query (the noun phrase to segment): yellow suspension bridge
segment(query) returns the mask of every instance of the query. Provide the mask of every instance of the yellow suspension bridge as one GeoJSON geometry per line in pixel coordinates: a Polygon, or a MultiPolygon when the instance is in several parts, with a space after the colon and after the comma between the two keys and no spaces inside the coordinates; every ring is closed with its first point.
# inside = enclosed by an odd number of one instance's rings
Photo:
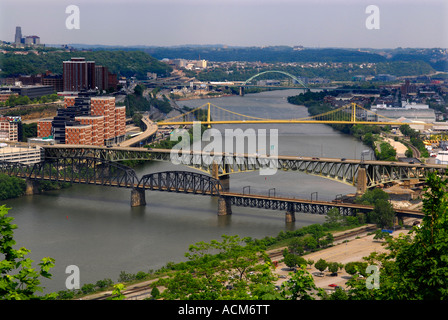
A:
{"type": "Polygon", "coordinates": [[[214,124],[309,124],[356,124],[379,125],[402,125],[403,123],[377,114],[354,103],[351,103],[339,108],[321,114],[302,118],[284,119],[263,118],[245,115],[232,111],[223,108],[207,102],[206,104],[177,116],[157,122],[158,126],[183,125],[191,125],[195,122],[199,121],[203,124],[210,126],[214,124]]]}

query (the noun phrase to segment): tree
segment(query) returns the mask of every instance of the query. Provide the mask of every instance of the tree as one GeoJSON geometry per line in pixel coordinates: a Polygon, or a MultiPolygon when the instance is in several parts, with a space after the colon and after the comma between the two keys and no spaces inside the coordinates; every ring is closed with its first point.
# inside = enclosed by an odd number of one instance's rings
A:
{"type": "Polygon", "coordinates": [[[314,300],[315,298],[311,292],[318,292],[318,296],[323,294],[323,290],[316,287],[314,281],[313,277],[306,271],[306,266],[301,266],[303,267],[298,268],[288,281],[282,282],[282,295],[285,299],[294,300],[314,300]]]}
{"type": "Polygon", "coordinates": [[[262,248],[251,243],[246,243],[247,239],[242,239],[237,236],[229,236],[223,235],[221,242],[213,239],[210,243],[200,242],[190,246],[186,256],[189,261],[185,264],[185,268],[176,271],[167,278],[162,279],[155,285],[167,287],[160,295],[165,299],[206,300],[225,299],[262,299],[266,297],[280,297],[273,284],[275,278],[272,271],[274,266],[262,248]]]}
{"type": "Polygon", "coordinates": [[[326,269],[328,265],[327,262],[323,259],[319,259],[315,264],[315,266],[321,273],[326,269]]]}
{"type": "Polygon", "coordinates": [[[284,259],[283,260],[286,266],[290,268],[294,268],[297,266],[305,266],[308,264],[307,263],[306,259],[296,254],[287,252],[284,252],[283,255],[284,255],[284,259]]]}
{"type": "Polygon", "coordinates": [[[14,230],[18,226],[11,223],[14,218],[6,216],[10,209],[3,206],[0,207],[0,252],[4,259],[0,263],[0,299],[9,300],[51,299],[56,297],[56,293],[46,295],[39,297],[35,295],[37,291],[43,292],[43,288],[40,285],[40,277],[47,278],[51,278],[50,269],[54,267],[55,260],[49,257],[43,258],[39,264],[40,270],[35,270],[32,266],[33,259],[25,258],[31,251],[23,247],[16,249],[12,248],[17,244],[13,237],[14,230]]]}
{"type": "Polygon", "coordinates": [[[339,263],[335,262],[329,262],[328,265],[328,269],[332,274],[333,275],[337,275],[337,271],[339,270],[339,263]]]}
{"type": "Polygon", "coordinates": [[[126,298],[124,294],[122,292],[125,288],[124,284],[120,283],[113,285],[113,287],[112,296],[106,299],[111,300],[123,300],[126,298]]]}
{"type": "Polygon", "coordinates": [[[371,213],[372,221],[377,224],[380,228],[391,227],[393,226],[393,222],[395,214],[393,207],[390,203],[390,202],[386,200],[381,199],[375,202],[374,209],[371,213]]]}
{"type": "Polygon", "coordinates": [[[294,253],[292,254],[302,255],[304,252],[304,247],[303,249],[304,243],[305,242],[301,239],[297,237],[295,237],[289,242],[288,246],[289,252],[294,253]]]}
{"type": "Polygon", "coordinates": [[[427,185],[423,198],[423,210],[424,216],[420,225],[414,228],[407,234],[402,234],[395,238],[391,237],[385,240],[388,253],[373,253],[365,259],[369,265],[376,265],[381,276],[378,289],[369,289],[366,285],[366,279],[355,277],[348,281],[350,299],[413,300],[448,300],[448,205],[447,180],[442,178],[435,173],[430,173],[426,181],[427,185]]]}
{"type": "Polygon", "coordinates": [[[343,220],[343,217],[340,212],[337,208],[333,208],[328,211],[326,216],[325,217],[326,223],[327,223],[331,226],[337,226],[341,224],[343,220]]]}

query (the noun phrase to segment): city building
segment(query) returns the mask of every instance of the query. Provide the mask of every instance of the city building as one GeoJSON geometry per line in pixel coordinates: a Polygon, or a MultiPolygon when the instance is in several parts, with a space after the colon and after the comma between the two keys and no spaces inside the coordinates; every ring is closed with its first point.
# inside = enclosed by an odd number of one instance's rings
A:
{"type": "Polygon", "coordinates": [[[12,141],[17,142],[19,141],[19,137],[21,122],[21,117],[3,116],[0,115],[0,140],[3,141],[12,141]]]}
{"type": "Polygon", "coordinates": [[[68,61],[63,61],[63,91],[76,91],[89,90],[95,88],[95,61],[87,61],[82,57],[75,57],[68,61]]]}
{"type": "Polygon", "coordinates": [[[40,37],[39,37],[35,35],[31,35],[33,36],[26,36],[24,39],[25,46],[26,45],[40,45],[40,37]]]}
{"type": "Polygon", "coordinates": [[[17,45],[20,45],[22,42],[22,35],[21,28],[22,27],[18,26],[17,25],[15,35],[15,39],[14,43],[17,45]]]}
{"type": "MultiPolygon", "coordinates": [[[[389,119],[392,121],[402,120],[406,119],[415,122],[432,123],[436,121],[435,109],[430,109],[428,105],[412,103],[410,104],[405,103],[402,107],[390,107],[386,105],[380,105],[372,106],[371,111],[372,112],[380,116],[379,118],[384,117],[389,119]]],[[[377,119],[371,119],[372,115],[368,114],[370,120],[375,121],[377,119]]]]}
{"type": "Polygon", "coordinates": [[[75,57],[68,61],[63,61],[63,92],[79,92],[85,90],[107,90],[111,88],[116,90],[118,83],[117,75],[109,72],[107,67],[96,65],[94,61],[87,61],[82,57],[75,57]]]}
{"type": "Polygon", "coordinates": [[[65,143],[67,144],[86,145],[92,145],[92,126],[90,125],[70,125],[72,126],[67,126],[65,132],[66,137],[65,138],[65,143]]]}
{"type": "Polygon", "coordinates": [[[36,146],[25,147],[15,146],[9,146],[3,143],[0,143],[0,161],[15,162],[19,162],[25,164],[33,164],[41,162],[43,151],[42,147],[36,146]]]}
{"type": "Polygon", "coordinates": [[[126,132],[126,110],[124,106],[115,107],[115,97],[93,96],[92,92],[82,92],[77,96],[70,96],[64,97],[64,108],[58,109],[57,115],[52,119],[43,119],[38,122],[38,138],[51,137],[59,144],[83,144],[100,146],[117,144],[124,141],[126,132]]]}
{"type": "Polygon", "coordinates": [[[53,119],[42,119],[38,121],[37,128],[37,136],[41,138],[46,138],[52,136],[52,123],[53,119]]]}
{"type": "Polygon", "coordinates": [[[47,75],[42,78],[42,85],[48,86],[52,86],[54,91],[56,92],[60,92],[63,91],[63,79],[61,75],[47,75]]]}
{"type": "Polygon", "coordinates": [[[11,95],[18,96],[18,94],[17,92],[13,92],[9,90],[5,90],[3,91],[4,90],[0,91],[0,102],[4,102],[9,99],[9,98],[11,95]]]}
{"type": "Polygon", "coordinates": [[[15,32],[14,43],[16,46],[20,46],[24,45],[29,46],[37,46],[41,44],[40,41],[40,37],[35,35],[27,36],[23,37],[22,35],[22,31],[20,26],[17,26],[15,32]]]}
{"type": "Polygon", "coordinates": [[[27,96],[31,99],[39,98],[46,95],[50,95],[54,93],[55,92],[53,86],[49,85],[29,85],[25,86],[14,86],[10,87],[10,91],[15,92],[21,96],[27,96]]]}

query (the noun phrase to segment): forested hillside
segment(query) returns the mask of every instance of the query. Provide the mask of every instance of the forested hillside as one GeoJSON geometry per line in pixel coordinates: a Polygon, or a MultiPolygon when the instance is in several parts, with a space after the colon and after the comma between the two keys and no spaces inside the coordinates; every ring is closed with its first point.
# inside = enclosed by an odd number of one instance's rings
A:
{"type": "Polygon", "coordinates": [[[97,51],[84,51],[72,52],[50,51],[44,51],[37,54],[30,53],[27,55],[17,55],[13,53],[0,54],[0,61],[1,77],[7,77],[22,74],[35,74],[42,73],[49,70],[55,73],[62,74],[62,69],[63,61],[68,60],[72,57],[83,57],[87,60],[95,61],[97,65],[107,66],[109,71],[118,75],[127,77],[134,76],[138,78],[145,78],[147,72],[156,73],[159,75],[164,75],[172,70],[167,64],[163,63],[144,52],[140,51],[111,51],[99,50],[97,51]]]}

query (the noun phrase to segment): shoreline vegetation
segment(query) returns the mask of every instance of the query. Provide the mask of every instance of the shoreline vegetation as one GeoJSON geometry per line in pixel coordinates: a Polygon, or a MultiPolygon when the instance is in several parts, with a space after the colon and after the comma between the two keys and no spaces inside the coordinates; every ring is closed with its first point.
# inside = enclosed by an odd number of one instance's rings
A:
{"type": "MultiPolygon", "coordinates": [[[[293,245],[296,251],[301,251],[304,256],[308,253],[315,252],[333,246],[334,238],[332,234],[336,232],[347,231],[367,225],[363,217],[347,217],[339,215],[339,218],[335,220],[331,217],[326,223],[320,224],[312,224],[293,231],[280,231],[278,235],[273,237],[267,236],[261,239],[247,238],[242,239],[246,246],[251,246],[259,248],[264,251],[277,250],[293,245]]],[[[190,261],[183,261],[175,263],[171,261],[164,266],[157,270],[149,270],[148,272],[140,271],[134,274],[121,271],[115,284],[112,279],[108,278],[100,280],[93,284],[85,284],[79,289],[57,291],[58,299],[64,300],[79,299],[84,297],[112,290],[119,284],[124,284],[123,288],[143,282],[154,280],[162,279],[189,267],[190,261]]],[[[153,294],[154,298],[158,297],[153,294]]]]}
{"type": "MultiPolygon", "coordinates": [[[[369,191],[356,201],[360,203],[373,205],[375,209],[367,214],[358,213],[354,216],[341,215],[337,209],[333,209],[328,212],[325,223],[318,223],[299,228],[293,231],[281,231],[275,236],[268,236],[258,239],[248,237],[241,240],[248,246],[267,252],[268,251],[283,251],[283,258],[279,258],[277,262],[286,261],[293,267],[300,266],[300,261],[306,258],[306,254],[322,250],[333,246],[335,239],[334,234],[347,231],[347,237],[351,230],[362,228],[371,229],[373,224],[378,239],[385,237],[384,233],[379,231],[383,228],[393,228],[393,211],[383,209],[391,207],[387,206],[389,197],[386,192],[379,190],[369,191]],[[284,248],[289,248],[291,252],[284,252],[284,248]]],[[[191,262],[183,261],[181,262],[169,262],[159,270],[140,271],[134,274],[121,271],[116,284],[109,278],[100,280],[95,283],[85,284],[78,290],[63,290],[57,292],[58,299],[78,299],[114,289],[119,283],[125,287],[148,281],[166,278],[171,275],[189,268],[191,262]]],[[[310,266],[315,262],[306,261],[310,266]]],[[[404,223],[400,223],[400,227],[404,227],[404,223]]]]}

